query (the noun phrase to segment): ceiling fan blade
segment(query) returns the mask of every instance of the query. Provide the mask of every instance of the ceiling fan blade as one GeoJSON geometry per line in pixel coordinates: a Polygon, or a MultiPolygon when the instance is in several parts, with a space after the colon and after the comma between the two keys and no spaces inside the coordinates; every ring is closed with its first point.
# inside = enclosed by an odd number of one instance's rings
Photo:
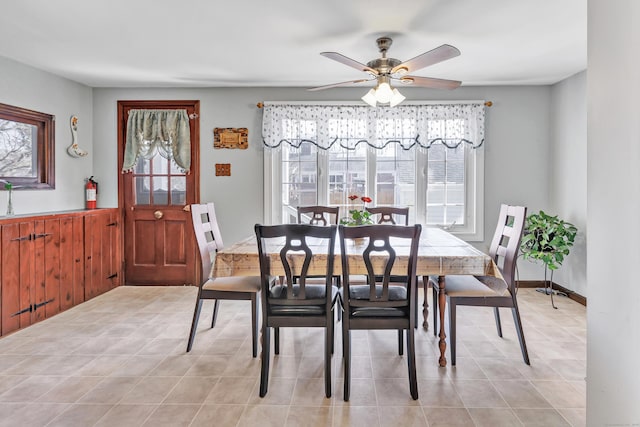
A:
{"type": "Polygon", "coordinates": [[[334,60],[351,67],[357,69],[361,71],[368,72],[374,75],[378,75],[377,71],[371,68],[366,65],[345,56],[339,53],[335,52],[322,52],[321,55],[334,60]]]}
{"type": "Polygon", "coordinates": [[[398,65],[391,70],[391,75],[405,69],[405,73],[413,72],[417,70],[455,57],[460,55],[460,51],[452,45],[444,44],[436,48],[415,57],[398,65]]]}
{"type": "Polygon", "coordinates": [[[451,80],[434,78],[413,76],[404,76],[399,78],[400,82],[407,85],[417,86],[440,89],[454,89],[460,86],[462,82],[460,81],[451,80]]]}
{"type": "Polygon", "coordinates": [[[331,84],[307,89],[309,91],[316,91],[337,87],[366,82],[370,81],[375,79],[359,79],[357,80],[349,81],[331,84]]]}

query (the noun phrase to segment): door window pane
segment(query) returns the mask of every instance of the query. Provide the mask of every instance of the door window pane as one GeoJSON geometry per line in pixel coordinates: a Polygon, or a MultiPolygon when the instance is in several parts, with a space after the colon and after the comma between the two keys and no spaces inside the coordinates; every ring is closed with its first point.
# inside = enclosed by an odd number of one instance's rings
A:
{"type": "Polygon", "coordinates": [[[171,176],[171,205],[186,205],[186,176],[171,176]]]}
{"type": "Polygon", "coordinates": [[[159,177],[153,176],[153,205],[168,205],[168,177],[159,177]]]}
{"type": "Polygon", "coordinates": [[[135,203],[138,205],[150,205],[150,177],[135,177],[135,191],[136,199],[135,203]]]}

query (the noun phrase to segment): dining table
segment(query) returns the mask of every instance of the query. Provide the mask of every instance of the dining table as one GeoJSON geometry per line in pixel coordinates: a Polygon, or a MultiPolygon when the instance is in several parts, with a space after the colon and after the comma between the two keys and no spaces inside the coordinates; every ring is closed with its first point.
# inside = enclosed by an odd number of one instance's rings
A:
{"type": "MultiPolygon", "coordinates": [[[[439,316],[439,364],[442,368],[448,363],[445,356],[446,346],[445,318],[446,298],[446,275],[466,275],[502,277],[500,270],[491,257],[445,230],[435,227],[424,227],[421,234],[417,256],[416,275],[423,278],[424,299],[423,308],[423,328],[428,329],[428,313],[427,292],[429,276],[437,276],[439,288],[438,298],[439,316]]],[[[251,236],[217,252],[211,273],[211,277],[250,276],[260,276],[260,269],[256,236],[251,236]]],[[[319,275],[326,275],[327,261],[326,244],[319,241],[314,246],[314,242],[307,242],[314,253],[308,274],[319,275]]],[[[404,268],[405,275],[410,249],[409,241],[398,240],[391,242],[396,253],[396,262],[394,268],[400,271],[404,268]]],[[[362,242],[347,242],[346,251],[348,256],[357,259],[367,245],[362,242]]],[[[339,243],[336,238],[336,249],[334,254],[333,275],[341,275],[341,256],[339,243]]],[[[272,242],[266,247],[270,257],[278,258],[285,240],[272,242]]],[[[350,274],[367,274],[363,263],[352,263],[350,258],[350,274]]],[[[284,271],[280,272],[276,270],[272,273],[284,275],[284,271]]],[[[281,263],[271,263],[274,267],[281,263]]]]}

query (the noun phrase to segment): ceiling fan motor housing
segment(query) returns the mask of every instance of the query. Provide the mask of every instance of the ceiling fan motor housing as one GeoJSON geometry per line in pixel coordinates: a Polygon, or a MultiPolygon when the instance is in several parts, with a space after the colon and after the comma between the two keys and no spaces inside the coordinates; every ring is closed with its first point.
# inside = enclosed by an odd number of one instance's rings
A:
{"type": "Polygon", "coordinates": [[[389,74],[393,68],[401,63],[401,61],[397,59],[393,58],[379,58],[368,62],[367,66],[379,72],[380,75],[384,75],[389,74]]]}

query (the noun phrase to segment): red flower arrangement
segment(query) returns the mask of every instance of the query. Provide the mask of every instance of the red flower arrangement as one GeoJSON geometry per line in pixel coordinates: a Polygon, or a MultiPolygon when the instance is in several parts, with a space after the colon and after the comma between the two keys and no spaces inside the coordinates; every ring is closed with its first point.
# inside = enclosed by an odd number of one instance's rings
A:
{"type": "Polygon", "coordinates": [[[371,197],[364,196],[360,197],[356,195],[348,196],[349,200],[354,201],[359,198],[363,203],[361,209],[355,209],[349,210],[349,217],[342,218],[340,222],[341,224],[349,226],[368,225],[373,224],[373,220],[371,219],[371,215],[365,208],[365,203],[371,203],[372,201],[371,197]]]}

